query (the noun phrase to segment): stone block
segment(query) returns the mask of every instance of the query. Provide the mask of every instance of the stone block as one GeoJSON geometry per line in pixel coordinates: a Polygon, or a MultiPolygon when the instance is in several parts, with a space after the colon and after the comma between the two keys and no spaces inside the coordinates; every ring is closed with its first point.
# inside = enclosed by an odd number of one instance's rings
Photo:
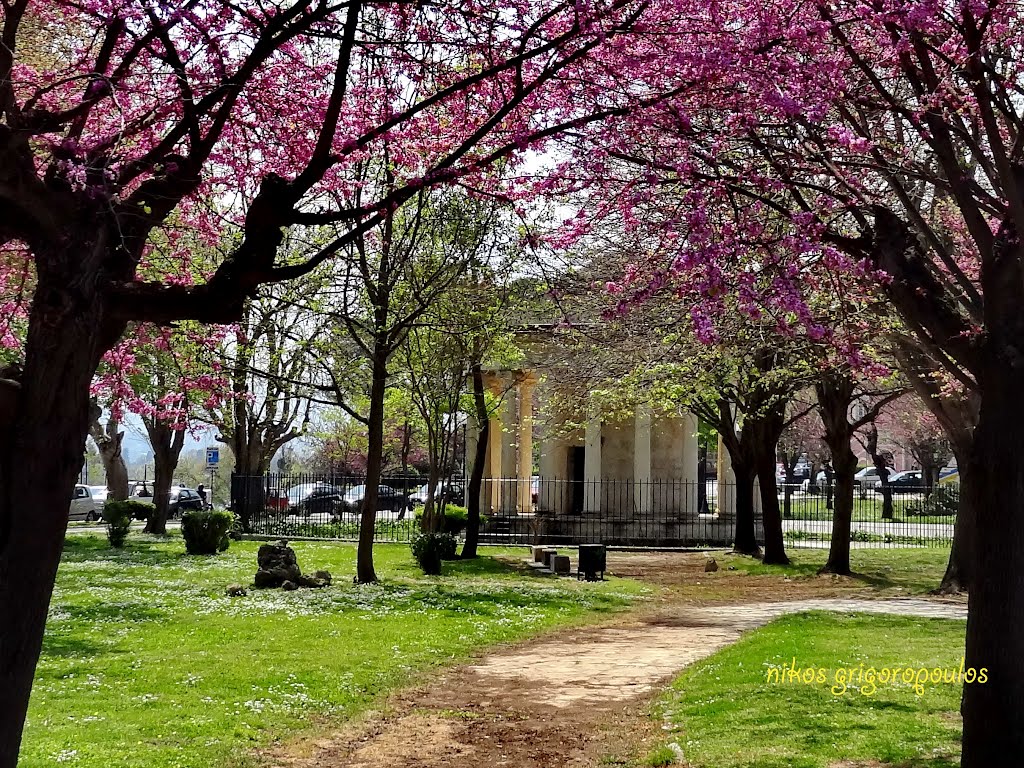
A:
{"type": "Polygon", "coordinates": [[[556,575],[569,575],[571,572],[571,565],[569,555],[556,555],[553,557],[552,570],[556,575]]]}

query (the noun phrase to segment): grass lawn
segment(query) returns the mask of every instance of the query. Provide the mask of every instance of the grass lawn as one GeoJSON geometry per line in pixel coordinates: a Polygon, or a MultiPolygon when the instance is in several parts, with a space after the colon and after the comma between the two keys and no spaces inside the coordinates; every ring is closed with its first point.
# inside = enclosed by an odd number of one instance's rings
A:
{"type": "MultiPolygon", "coordinates": [[[[665,742],[677,744],[693,768],[823,768],[836,765],[879,765],[871,760],[904,768],[951,768],[959,763],[961,685],[941,683],[923,685],[921,695],[900,677],[896,684],[876,682],[873,693],[864,678],[832,693],[838,668],[939,668],[960,671],[965,622],[948,620],[837,614],[815,612],[781,618],[688,669],[659,701],[654,710],[668,734],[665,742]],[[795,657],[797,668],[824,668],[826,681],[806,683],[768,681],[769,669],[790,666],[795,657]]],[[[672,751],[664,746],[650,755],[647,764],[667,764],[672,751]]]]}
{"type": "MultiPolygon", "coordinates": [[[[889,596],[893,593],[922,594],[937,588],[945,572],[949,557],[949,549],[933,548],[852,549],[851,554],[851,567],[856,580],[889,596]]],[[[753,558],[727,554],[716,556],[725,567],[734,566],[738,571],[757,576],[780,576],[814,578],[827,559],[828,549],[809,549],[791,548],[786,551],[792,563],[788,566],[765,565],[753,558]]]]}
{"type": "MultiPolygon", "coordinates": [[[[888,520],[883,519],[883,498],[880,494],[869,492],[863,495],[855,492],[852,520],[856,522],[894,523],[915,525],[929,523],[952,524],[956,521],[953,514],[937,515],[920,514],[923,499],[921,494],[893,494],[893,508],[894,516],[888,520]]],[[[791,496],[789,517],[800,520],[832,520],[833,512],[827,507],[826,496],[800,493],[791,496]]],[[[780,497],[780,508],[784,504],[780,497]]]]}
{"type": "Polygon", "coordinates": [[[379,585],[354,587],[355,547],[349,544],[295,542],[294,547],[305,572],[326,568],[335,576],[335,585],[324,590],[250,591],[246,597],[228,598],[223,591],[229,583],[250,584],[255,569],[257,542],[233,542],[229,551],[214,557],[186,557],[180,537],[160,540],[133,535],[124,551],[111,550],[100,535],[68,536],[52,604],[19,765],[23,768],[68,766],[140,768],[243,766],[250,749],[328,718],[348,718],[400,685],[407,685],[432,666],[466,656],[488,644],[513,640],[562,624],[582,621],[621,609],[646,590],[628,579],[593,584],[531,576],[498,561],[490,549],[478,561],[447,563],[442,577],[423,577],[404,545],[381,545],[375,550],[379,585]]]}

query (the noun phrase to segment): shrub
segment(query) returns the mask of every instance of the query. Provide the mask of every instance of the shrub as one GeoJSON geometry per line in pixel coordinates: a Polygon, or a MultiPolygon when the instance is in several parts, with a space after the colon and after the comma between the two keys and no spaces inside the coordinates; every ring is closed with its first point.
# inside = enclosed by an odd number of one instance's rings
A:
{"type": "MultiPolygon", "coordinates": [[[[456,505],[448,503],[445,507],[445,515],[444,523],[442,527],[443,532],[456,536],[466,529],[468,525],[468,511],[466,507],[456,505]]],[[[415,517],[418,522],[422,519],[423,509],[422,507],[416,510],[415,517]]],[[[480,526],[483,527],[486,522],[486,516],[480,515],[480,526]]]]}
{"type": "Polygon", "coordinates": [[[106,526],[108,541],[113,548],[123,548],[132,520],[132,509],[135,502],[127,501],[109,501],[104,504],[101,516],[106,526]]]}
{"type": "Polygon", "coordinates": [[[938,485],[933,488],[931,494],[922,502],[915,502],[907,506],[907,515],[946,516],[957,515],[959,496],[959,485],[938,485]]]}
{"type": "Polygon", "coordinates": [[[457,545],[455,538],[449,533],[421,533],[413,538],[411,542],[411,548],[414,557],[426,575],[441,575],[441,561],[445,559],[454,559],[457,545]]]}
{"type": "Polygon", "coordinates": [[[203,554],[213,554],[227,549],[230,541],[229,536],[234,520],[233,514],[226,510],[206,510],[202,511],[188,511],[182,516],[181,529],[187,552],[194,555],[203,554]]]}
{"type": "Polygon", "coordinates": [[[148,521],[155,508],[153,504],[132,499],[114,503],[125,505],[132,520],[144,521],[148,521]]]}

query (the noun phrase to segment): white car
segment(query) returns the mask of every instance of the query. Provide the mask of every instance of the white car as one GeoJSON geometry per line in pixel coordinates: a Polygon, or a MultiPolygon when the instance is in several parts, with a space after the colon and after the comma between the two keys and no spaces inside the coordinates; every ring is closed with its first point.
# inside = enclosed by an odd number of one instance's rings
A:
{"type": "Polygon", "coordinates": [[[106,499],[107,491],[106,487],[79,485],[75,486],[74,494],[71,500],[69,512],[69,520],[76,520],[95,521],[100,519],[103,505],[106,499]]]}

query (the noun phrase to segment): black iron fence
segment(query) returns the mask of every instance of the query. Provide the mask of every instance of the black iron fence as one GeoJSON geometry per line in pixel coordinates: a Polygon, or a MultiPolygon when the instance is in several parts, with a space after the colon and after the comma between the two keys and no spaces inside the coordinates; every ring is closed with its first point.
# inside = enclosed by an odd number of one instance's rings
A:
{"type": "MultiPolygon", "coordinates": [[[[731,546],[735,533],[736,487],[709,481],[702,486],[696,482],[611,480],[593,481],[540,478],[485,480],[480,495],[482,543],[521,545],[601,543],[613,546],[666,547],[731,546]]],[[[233,477],[232,506],[250,532],[269,536],[357,539],[365,492],[365,478],[314,474],[233,477]]],[[[888,495],[875,489],[858,488],[855,494],[851,530],[854,547],[948,546],[952,539],[959,489],[955,484],[932,487],[894,487],[888,495]]],[[[829,488],[813,489],[804,484],[778,489],[784,539],[790,547],[828,547],[832,537],[833,499],[829,488]]],[[[424,502],[424,479],[413,477],[385,477],[378,495],[375,534],[377,541],[408,542],[418,529],[416,510],[424,502]]],[[[465,505],[463,482],[453,480],[442,487],[450,503],[465,505]]],[[[763,518],[758,499],[755,505],[755,536],[763,542],[763,518]]]]}

